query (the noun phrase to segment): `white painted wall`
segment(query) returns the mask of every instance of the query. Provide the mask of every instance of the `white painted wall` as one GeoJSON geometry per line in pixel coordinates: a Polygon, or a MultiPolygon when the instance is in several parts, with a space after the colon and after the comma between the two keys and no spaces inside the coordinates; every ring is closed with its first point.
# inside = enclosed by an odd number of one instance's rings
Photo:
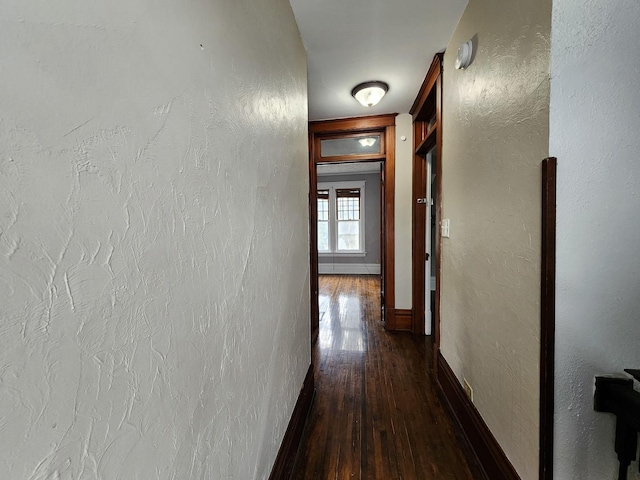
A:
{"type": "MultiPolygon", "coordinates": [[[[640,364],[640,258],[639,251],[640,229],[640,164],[638,157],[640,150],[640,102],[637,48],[640,43],[640,3],[632,0],[553,0],[550,152],[558,158],[557,301],[555,477],[564,480],[617,479],[617,460],[613,452],[614,416],[593,412],[594,375],[622,372],[622,368],[638,368],[640,364]]],[[[630,478],[639,479],[635,462],[629,470],[630,478]]]]}
{"type": "Polygon", "coordinates": [[[306,56],[288,1],[152,0],[77,1],[7,0],[0,8],[0,301],[0,470],[3,478],[36,480],[71,479],[267,479],[309,363],[308,218],[306,56]]]}
{"type": "Polygon", "coordinates": [[[395,309],[412,309],[412,205],[411,201],[412,193],[412,169],[413,153],[412,116],[407,113],[396,115],[395,200],[395,309]],[[403,136],[407,137],[404,141],[400,138],[403,136]]]}

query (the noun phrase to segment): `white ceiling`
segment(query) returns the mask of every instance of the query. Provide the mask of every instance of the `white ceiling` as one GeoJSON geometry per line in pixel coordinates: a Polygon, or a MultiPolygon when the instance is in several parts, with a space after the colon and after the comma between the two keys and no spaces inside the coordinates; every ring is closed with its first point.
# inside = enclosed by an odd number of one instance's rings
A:
{"type": "Polygon", "coordinates": [[[445,48],[467,4],[467,0],[290,0],[308,56],[309,120],[316,120],[391,113],[408,113],[434,55],[445,48]],[[354,85],[371,80],[380,80],[389,84],[389,92],[378,105],[370,108],[363,107],[350,95],[354,85]]]}

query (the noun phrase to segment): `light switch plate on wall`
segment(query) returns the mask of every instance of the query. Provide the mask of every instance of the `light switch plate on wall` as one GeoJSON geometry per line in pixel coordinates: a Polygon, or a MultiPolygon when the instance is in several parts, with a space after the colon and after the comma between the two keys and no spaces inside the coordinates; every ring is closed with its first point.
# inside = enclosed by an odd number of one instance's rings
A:
{"type": "Polygon", "coordinates": [[[441,233],[442,237],[447,238],[449,238],[450,234],[450,219],[444,219],[442,220],[441,229],[441,233]]]}

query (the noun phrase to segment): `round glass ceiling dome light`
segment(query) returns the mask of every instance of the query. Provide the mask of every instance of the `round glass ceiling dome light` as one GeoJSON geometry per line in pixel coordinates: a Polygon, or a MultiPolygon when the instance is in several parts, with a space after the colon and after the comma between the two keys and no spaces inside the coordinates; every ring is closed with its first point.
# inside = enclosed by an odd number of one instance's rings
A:
{"type": "Polygon", "coordinates": [[[389,87],[386,83],[379,81],[371,81],[369,82],[362,83],[353,88],[352,95],[361,104],[366,107],[371,107],[379,103],[384,96],[388,91],[389,87]]]}

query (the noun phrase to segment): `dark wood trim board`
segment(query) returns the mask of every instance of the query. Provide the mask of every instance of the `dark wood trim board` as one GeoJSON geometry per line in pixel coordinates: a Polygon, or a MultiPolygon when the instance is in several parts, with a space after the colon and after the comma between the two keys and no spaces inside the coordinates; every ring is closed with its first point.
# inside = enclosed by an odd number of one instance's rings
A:
{"type": "Polygon", "coordinates": [[[407,331],[412,331],[412,309],[395,309],[394,314],[394,318],[396,330],[407,331]]]}
{"type": "Polygon", "coordinates": [[[553,446],[554,424],[554,371],[555,363],[554,359],[555,343],[555,287],[556,265],[556,186],[557,158],[549,157],[542,162],[542,217],[541,280],[541,315],[540,360],[540,450],[539,476],[540,480],[553,480],[553,446]]]}
{"type": "Polygon", "coordinates": [[[313,365],[310,365],[286,431],[280,448],[270,475],[268,480],[286,480],[290,479],[293,473],[300,443],[303,435],[306,423],[313,401],[315,393],[313,365]]]}
{"type": "Polygon", "coordinates": [[[437,53],[434,57],[412,106],[409,112],[413,117],[414,121],[416,120],[423,108],[429,94],[434,86],[438,76],[442,73],[442,66],[444,57],[444,53],[437,53]]]}
{"type": "Polygon", "coordinates": [[[316,154],[314,147],[315,143],[312,134],[309,137],[309,153],[310,157],[309,168],[309,209],[310,257],[310,306],[311,310],[310,315],[311,320],[310,325],[311,345],[313,346],[318,337],[319,329],[319,295],[318,272],[317,230],[317,172],[315,164],[313,160],[316,154]]]}
{"type": "Polygon", "coordinates": [[[389,126],[394,126],[397,113],[372,116],[367,116],[346,118],[342,119],[318,121],[313,121],[309,123],[309,133],[327,133],[334,134],[340,132],[349,132],[364,131],[374,129],[383,129],[389,126]]]}
{"type": "Polygon", "coordinates": [[[492,480],[520,480],[520,478],[476,408],[466,395],[461,384],[440,352],[436,355],[438,361],[437,376],[438,386],[443,397],[454,418],[458,423],[471,450],[475,455],[477,461],[484,471],[487,479],[492,480]]]}

